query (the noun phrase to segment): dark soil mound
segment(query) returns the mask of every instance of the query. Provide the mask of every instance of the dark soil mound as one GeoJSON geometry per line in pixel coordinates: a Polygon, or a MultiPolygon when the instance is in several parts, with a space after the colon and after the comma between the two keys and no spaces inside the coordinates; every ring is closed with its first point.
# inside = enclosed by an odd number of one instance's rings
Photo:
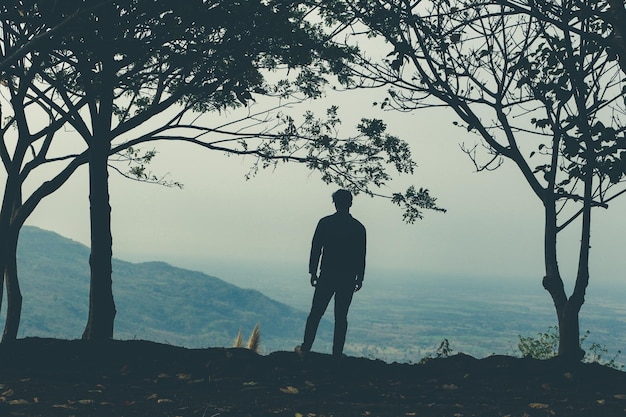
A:
{"type": "Polygon", "coordinates": [[[626,416],[626,374],[597,364],[579,364],[568,367],[556,360],[546,361],[497,356],[479,360],[462,354],[443,359],[435,359],[421,365],[387,364],[381,361],[349,357],[337,362],[327,355],[313,353],[302,359],[292,352],[276,352],[263,357],[244,349],[188,349],[144,341],[114,341],[98,344],[82,341],[28,338],[0,347],[0,416],[114,416],[197,416],[202,417],[245,416],[334,417],[355,416],[512,416],[626,416]]]}

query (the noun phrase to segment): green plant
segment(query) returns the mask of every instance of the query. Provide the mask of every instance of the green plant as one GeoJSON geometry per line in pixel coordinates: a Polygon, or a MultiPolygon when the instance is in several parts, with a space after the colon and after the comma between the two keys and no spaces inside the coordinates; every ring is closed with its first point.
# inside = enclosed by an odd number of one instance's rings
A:
{"type": "Polygon", "coordinates": [[[422,358],[418,363],[421,364],[425,363],[433,359],[447,358],[447,357],[451,356],[453,351],[450,346],[449,340],[445,337],[434,352],[422,358]]]}
{"type": "MultiPolygon", "coordinates": [[[[601,345],[595,342],[592,342],[586,351],[584,362],[594,363],[598,363],[605,366],[615,369],[620,370],[624,370],[624,365],[618,362],[618,359],[621,354],[621,350],[617,350],[617,352],[611,356],[610,356],[608,349],[605,345],[601,345]]],[[[587,338],[590,333],[588,330],[585,334],[581,339],[581,343],[587,338]]]]}
{"type": "MultiPolygon", "coordinates": [[[[522,356],[538,359],[548,359],[557,356],[559,338],[557,326],[550,326],[547,331],[538,333],[536,337],[525,337],[519,336],[518,348],[522,356]]],[[[587,348],[583,362],[592,363],[597,363],[614,369],[623,370],[624,365],[617,361],[622,352],[619,350],[611,357],[606,346],[592,341],[587,348]]],[[[591,333],[588,329],[580,338],[580,344],[583,345],[591,333]]]]}
{"type": "Polygon", "coordinates": [[[522,357],[528,357],[538,359],[548,359],[554,357],[558,354],[558,343],[559,339],[557,326],[550,326],[547,331],[538,333],[536,337],[526,337],[518,336],[519,338],[518,348],[522,357]]]}

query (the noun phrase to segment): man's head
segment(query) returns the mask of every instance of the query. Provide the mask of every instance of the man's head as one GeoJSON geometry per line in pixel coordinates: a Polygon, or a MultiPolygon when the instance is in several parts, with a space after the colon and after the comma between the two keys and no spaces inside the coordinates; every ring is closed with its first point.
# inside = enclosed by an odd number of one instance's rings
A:
{"type": "Polygon", "coordinates": [[[340,189],[332,194],[332,199],[337,211],[348,211],[352,204],[352,195],[349,190],[340,189]]]}

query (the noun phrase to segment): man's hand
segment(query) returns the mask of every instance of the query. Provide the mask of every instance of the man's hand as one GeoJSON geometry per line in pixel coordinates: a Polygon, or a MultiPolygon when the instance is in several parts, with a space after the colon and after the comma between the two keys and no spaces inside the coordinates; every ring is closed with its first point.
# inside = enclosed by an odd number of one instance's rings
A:
{"type": "Polygon", "coordinates": [[[311,286],[316,287],[318,283],[318,278],[316,274],[314,273],[312,273],[310,277],[310,280],[311,286]]]}
{"type": "Polygon", "coordinates": [[[355,292],[359,291],[362,287],[363,281],[361,280],[356,280],[355,285],[355,287],[354,292],[355,292]]]}

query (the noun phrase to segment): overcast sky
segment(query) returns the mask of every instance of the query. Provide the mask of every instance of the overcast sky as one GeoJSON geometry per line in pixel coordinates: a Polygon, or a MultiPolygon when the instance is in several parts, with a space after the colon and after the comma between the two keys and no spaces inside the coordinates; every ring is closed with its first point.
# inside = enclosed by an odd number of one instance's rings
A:
{"type": "MultiPolygon", "coordinates": [[[[387,121],[390,132],[409,142],[418,168],[413,176],[397,177],[383,192],[404,190],[410,184],[428,188],[448,213],[425,212],[425,218],[412,225],[403,223],[400,209],[386,200],[359,195],[355,200],[351,213],[366,226],[368,234],[367,280],[392,280],[401,270],[421,276],[450,274],[471,277],[497,277],[503,280],[528,280],[528,285],[539,286],[543,275],[542,244],[542,207],[516,168],[509,162],[495,172],[475,173],[473,164],[459,148],[461,142],[473,144],[476,139],[463,129],[453,126],[454,116],[440,110],[419,111],[409,114],[382,112],[372,106],[376,92],[334,93],[312,107],[339,104],[343,133],[349,134],[361,117],[380,117],[387,121]]],[[[150,167],[157,174],[171,173],[171,178],[185,184],[182,190],[134,182],[111,172],[111,200],[113,219],[114,257],[131,261],[163,260],[178,266],[201,270],[229,281],[229,275],[244,266],[251,269],[284,268],[294,274],[293,279],[306,279],[309,246],[317,220],[334,211],[330,195],[337,187],[323,184],[316,173],[296,165],[281,165],[274,171],[263,171],[249,182],[244,179],[252,160],[208,151],[188,145],[157,146],[159,154],[150,167]]],[[[87,172],[82,167],[64,187],[43,202],[26,223],[56,232],[85,244],[89,243],[89,226],[87,172]]],[[[608,209],[594,211],[592,243],[592,281],[622,281],[626,265],[624,250],[626,196],[608,209]]],[[[579,236],[578,224],[561,234],[561,267],[568,286],[573,285],[579,236]]]]}

